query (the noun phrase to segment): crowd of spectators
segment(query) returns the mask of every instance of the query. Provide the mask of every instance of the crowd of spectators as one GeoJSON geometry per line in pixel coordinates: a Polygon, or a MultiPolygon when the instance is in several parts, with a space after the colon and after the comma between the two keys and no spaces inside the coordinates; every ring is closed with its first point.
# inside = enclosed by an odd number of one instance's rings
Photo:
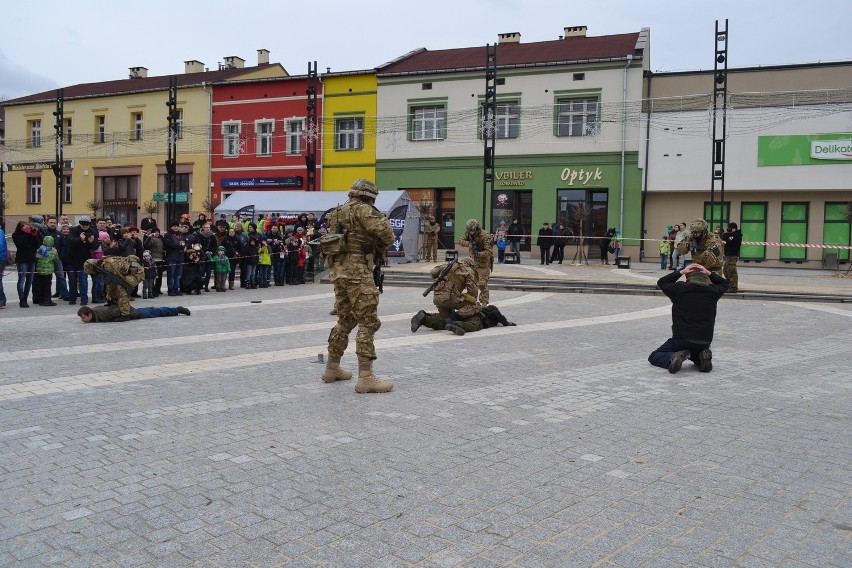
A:
{"type": "MultiPolygon", "coordinates": [[[[141,227],[116,225],[109,217],[93,219],[86,215],[80,216],[76,225],[70,223],[68,216],[54,217],[31,216],[28,221],[20,221],[12,233],[17,271],[17,291],[20,308],[29,308],[31,303],[43,306],[56,306],[55,299],[82,305],[105,303],[105,283],[100,277],[88,275],[82,268],[88,259],[100,259],[107,255],[136,256],[146,270],[141,296],[138,289],[131,294],[132,298],[153,299],[164,293],[173,296],[212,291],[223,292],[235,289],[239,278],[239,288],[250,289],[304,284],[306,272],[313,273],[318,246],[310,243],[327,231],[312,213],[300,214],[296,220],[272,213],[257,216],[257,220],[222,215],[212,223],[202,212],[194,222],[186,214],[170,223],[168,231],[162,231],[151,214],[141,221],[141,227]]],[[[0,274],[11,259],[4,233],[0,228],[0,274]]],[[[0,285],[0,309],[6,306],[6,297],[0,285]]]]}

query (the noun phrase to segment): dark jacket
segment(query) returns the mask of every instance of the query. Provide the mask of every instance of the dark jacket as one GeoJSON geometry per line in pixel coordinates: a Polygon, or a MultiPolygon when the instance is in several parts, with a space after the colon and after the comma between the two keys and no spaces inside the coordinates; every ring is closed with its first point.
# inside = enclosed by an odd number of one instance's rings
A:
{"type": "Polygon", "coordinates": [[[28,224],[24,223],[16,228],[12,235],[12,239],[16,247],[16,263],[36,263],[36,253],[41,244],[41,238],[37,230],[32,227],[28,224]]]}
{"type": "Polygon", "coordinates": [[[65,249],[65,257],[63,260],[64,264],[66,261],[76,268],[82,268],[85,261],[91,258],[91,253],[101,245],[97,237],[97,230],[92,225],[85,231],[78,225],[70,228],[65,249]],[[85,235],[85,241],[81,239],[81,235],[85,235]]]}
{"type": "Polygon", "coordinates": [[[552,236],[554,231],[549,227],[542,227],[538,232],[538,236],[537,240],[536,245],[540,247],[548,247],[552,246],[553,242],[552,236]]]}
{"type": "Polygon", "coordinates": [[[509,226],[507,230],[507,237],[510,242],[518,242],[521,240],[524,230],[521,224],[513,222],[509,226]]]}
{"type": "Polygon", "coordinates": [[[710,275],[711,284],[707,286],[702,286],[685,282],[677,282],[681,275],[678,271],[673,271],[658,280],[657,286],[672,302],[672,338],[702,343],[712,342],[718,301],[724,295],[728,288],[728,281],[714,273],[710,275]]]}
{"type": "Polygon", "coordinates": [[[553,230],[553,244],[556,246],[563,246],[567,244],[568,238],[571,234],[570,229],[566,228],[557,228],[553,230]]]}
{"type": "Polygon", "coordinates": [[[601,237],[600,238],[598,243],[601,250],[605,250],[608,249],[611,241],[612,236],[608,233],[606,234],[605,234],[601,237]]]}
{"type": "Polygon", "coordinates": [[[734,231],[727,232],[723,234],[722,239],[724,243],[724,250],[725,256],[739,257],[742,240],[742,232],[739,230],[732,230],[734,231]]]}
{"type": "Polygon", "coordinates": [[[165,258],[165,262],[172,264],[178,264],[183,262],[186,243],[184,236],[180,231],[176,233],[171,231],[164,236],[163,241],[165,258]]]}

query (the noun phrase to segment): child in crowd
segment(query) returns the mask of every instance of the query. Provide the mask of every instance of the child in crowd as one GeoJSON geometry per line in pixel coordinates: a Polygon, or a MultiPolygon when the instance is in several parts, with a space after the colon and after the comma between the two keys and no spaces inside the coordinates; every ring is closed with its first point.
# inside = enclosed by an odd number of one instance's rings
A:
{"type": "Polygon", "coordinates": [[[143,257],[141,263],[144,270],[144,275],[142,295],[142,299],[154,298],[154,284],[157,274],[157,265],[153,259],[151,251],[145,250],[143,253],[143,257]]]}
{"type": "Polygon", "coordinates": [[[36,252],[36,276],[39,280],[39,306],[56,306],[57,304],[51,300],[52,293],[51,289],[54,270],[54,263],[58,257],[58,253],[54,247],[54,239],[50,236],[45,236],[42,244],[36,252]]]}
{"type": "Polygon", "coordinates": [[[226,292],[226,281],[231,270],[230,261],[226,254],[226,250],[224,246],[219,246],[217,250],[217,255],[211,259],[214,270],[214,287],[217,292],[226,292]]]}
{"type": "Polygon", "coordinates": [[[267,244],[267,237],[262,235],[258,251],[257,283],[261,288],[265,288],[269,287],[269,283],[271,270],[271,257],[269,248],[267,244]]]}
{"type": "Polygon", "coordinates": [[[259,257],[259,244],[258,239],[254,236],[248,238],[247,244],[243,252],[246,270],[245,280],[247,289],[256,289],[257,285],[255,281],[256,274],[259,257]]]}

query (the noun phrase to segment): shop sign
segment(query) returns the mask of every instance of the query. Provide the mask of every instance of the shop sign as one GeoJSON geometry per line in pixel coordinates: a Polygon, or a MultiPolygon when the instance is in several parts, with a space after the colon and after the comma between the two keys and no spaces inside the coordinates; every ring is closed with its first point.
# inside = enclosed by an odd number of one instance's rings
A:
{"type": "Polygon", "coordinates": [[[577,181],[579,185],[585,186],[588,185],[591,181],[598,182],[602,180],[602,170],[596,166],[594,170],[582,168],[578,169],[564,168],[561,174],[561,181],[567,181],[569,186],[573,186],[577,181]]]}
{"type": "Polygon", "coordinates": [[[811,158],[821,160],[852,160],[852,138],[845,140],[830,140],[812,141],[810,154],[811,158]]]}
{"type": "MultiPolygon", "coordinates": [[[[55,163],[54,161],[40,161],[36,162],[10,163],[6,164],[6,171],[22,171],[47,170],[52,169],[55,163]]],[[[74,164],[72,160],[63,161],[63,169],[72,169],[74,164]]]]}
{"type": "Polygon", "coordinates": [[[223,189],[230,188],[239,188],[256,187],[267,188],[290,187],[302,187],[304,180],[302,176],[292,176],[288,177],[275,177],[253,178],[223,178],[221,184],[223,189]]]}
{"type": "Polygon", "coordinates": [[[527,180],[533,179],[533,172],[528,170],[523,171],[512,171],[496,172],[496,178],[499,182],[499,185],[504,187],[511,186],[524,186],[527,180]]]}

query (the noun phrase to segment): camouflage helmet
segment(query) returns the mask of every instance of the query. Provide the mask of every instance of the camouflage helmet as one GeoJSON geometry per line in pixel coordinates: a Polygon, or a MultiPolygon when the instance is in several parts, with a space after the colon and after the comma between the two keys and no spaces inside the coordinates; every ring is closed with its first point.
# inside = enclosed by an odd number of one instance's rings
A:
{"type": "Polygon", "coordinates": [[[460,265],[461,264],[469,268],[475,268],[476,265],[474,259],[467,257],[460,261],[460,265]]]}
{"type": "Polygon", "coordinates": [[[87,259],[84,263],[83,270],[86,274],[91,275],[98,275],[97,269],[99,265],[99,261],[96,259],[87,259]]]}
{"type": "Polygon", "coordinates": [[[378,191],[375,185],[371,180],[364,178],[359,178],[352,183],[349,194],[350,197],[366,197],[374,200],[378,195],[378,191]]]}
{"type": "Polygon", "coordinates": [[[690,233],[703,233],[701,234],[707,233],[708,229],[708,223],[703,219],[698,218],[692,221],[689,226],[690,233]]]}
{"type": "Polygon", "coordinates": [[[479,222],[475,219],[469,219],[466,224],[466,230],[469,231],[474,231],[479,229],[480,227],[479,222]]]}

